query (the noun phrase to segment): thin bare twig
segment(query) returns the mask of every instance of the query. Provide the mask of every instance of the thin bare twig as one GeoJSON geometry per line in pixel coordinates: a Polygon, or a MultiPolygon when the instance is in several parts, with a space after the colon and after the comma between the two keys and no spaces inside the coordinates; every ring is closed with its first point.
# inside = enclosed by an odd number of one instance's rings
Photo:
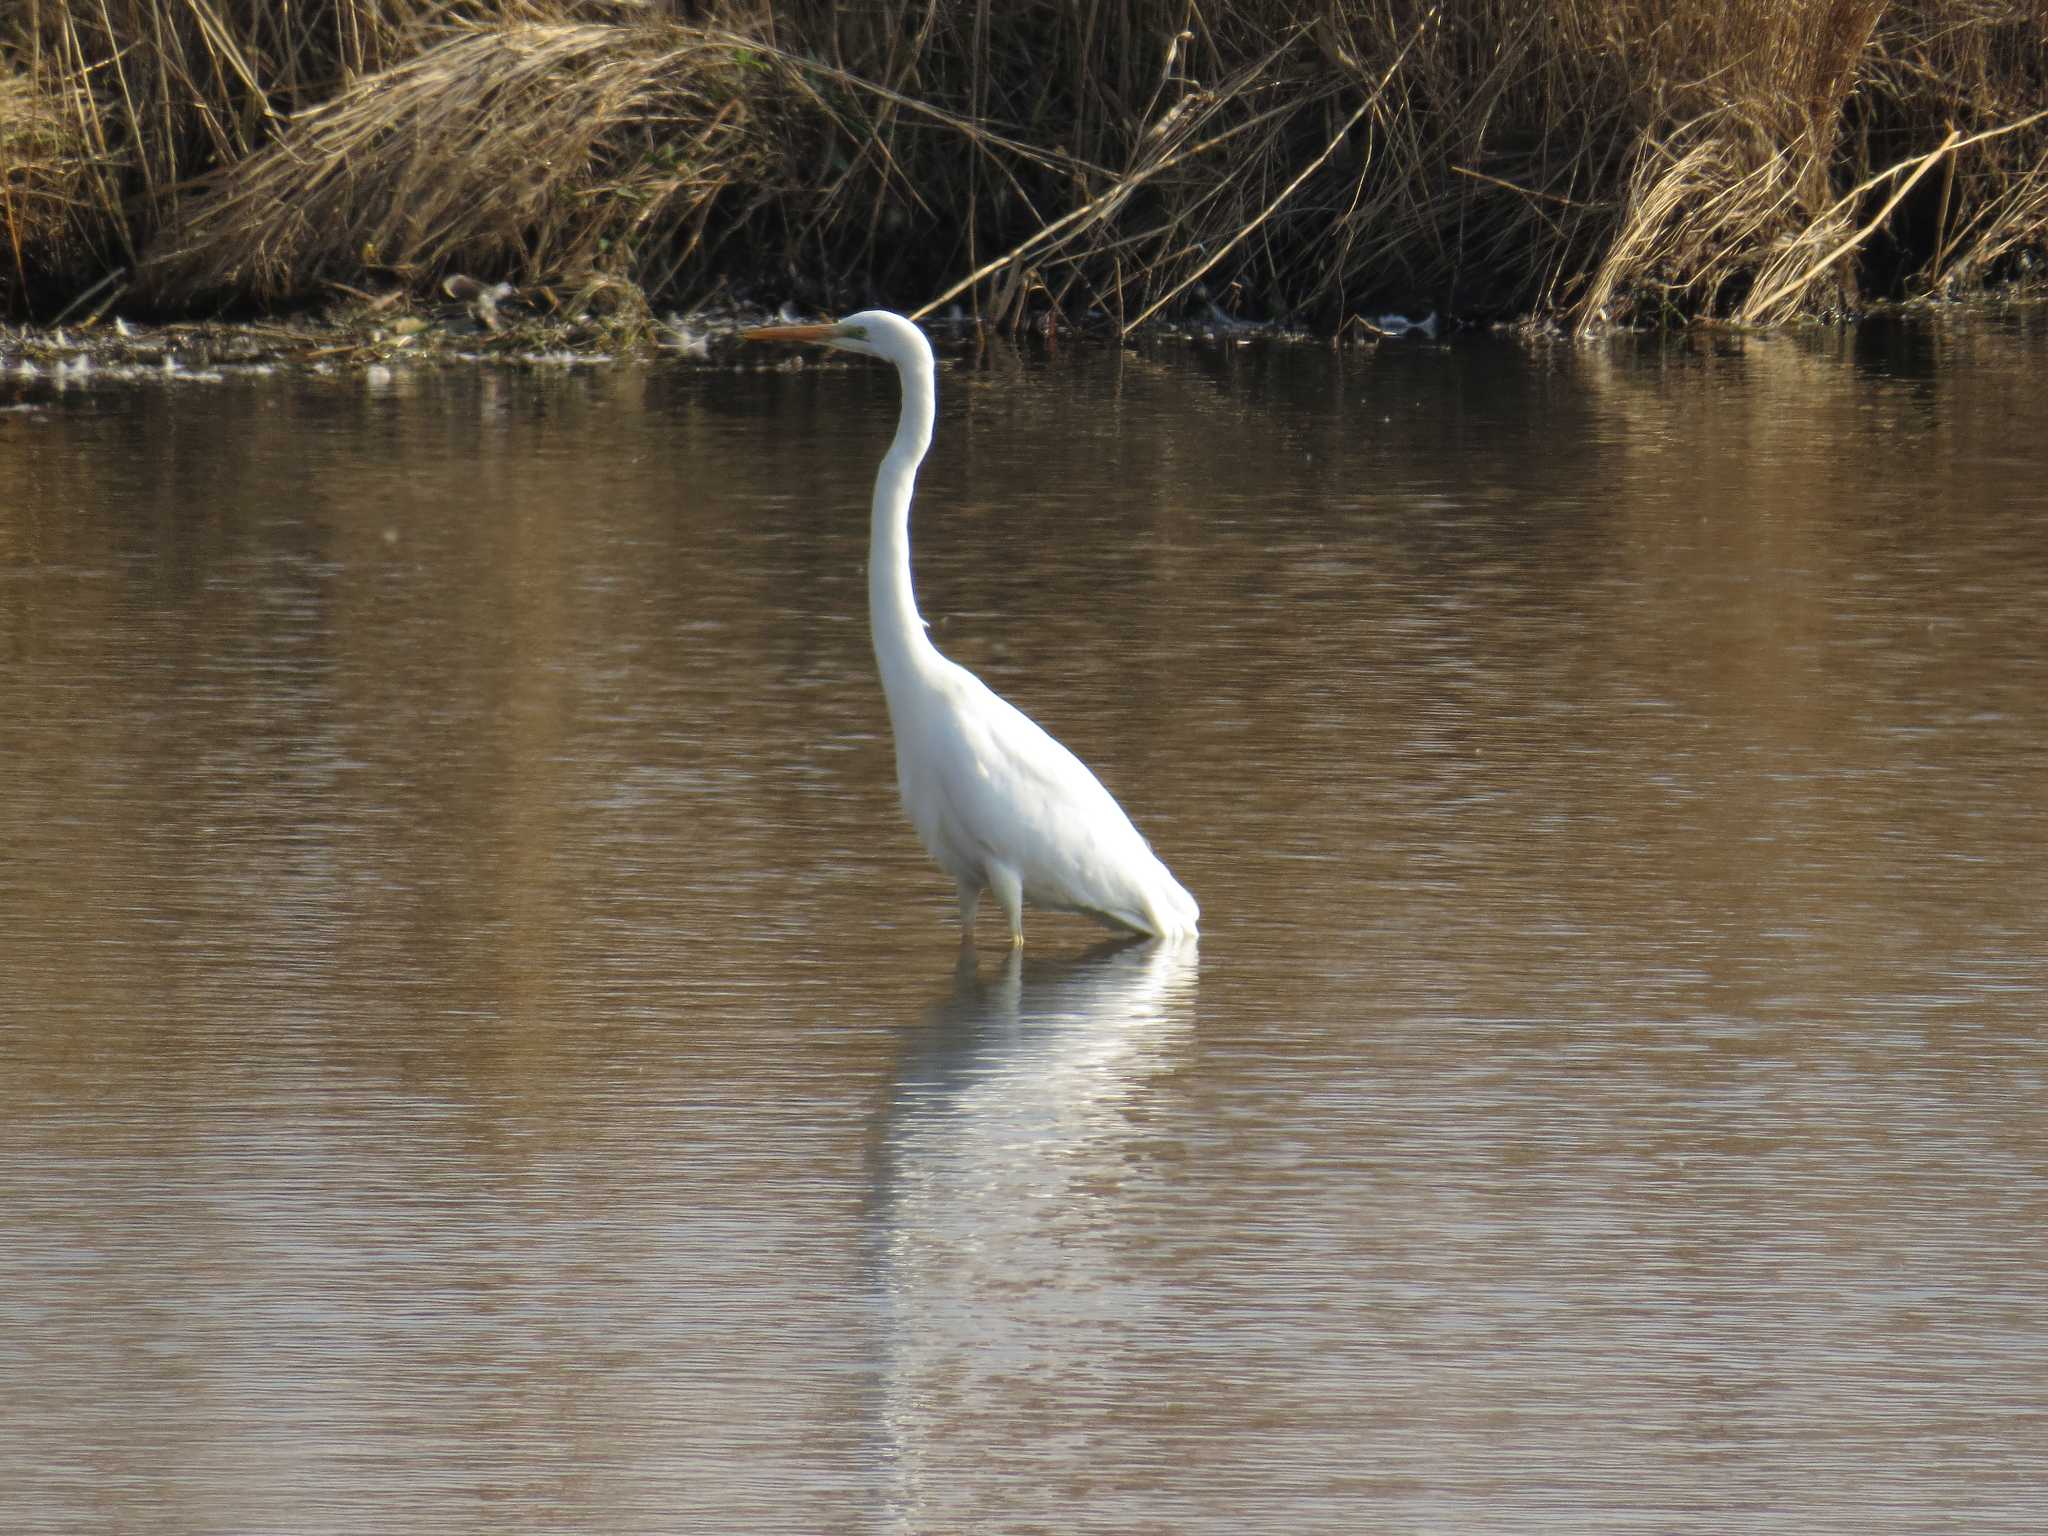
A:
{"type": "Polygon", "coordinates": [[[1160,296],[1123,327],[1121,334],[1126,335],[1198,280],[1263,224],[1288,200],[1299,187],[1325,163],[1373,105],[1369,100],[1355,110],[1324,148],[1256,217],[1165,293],[1160,296]]]}

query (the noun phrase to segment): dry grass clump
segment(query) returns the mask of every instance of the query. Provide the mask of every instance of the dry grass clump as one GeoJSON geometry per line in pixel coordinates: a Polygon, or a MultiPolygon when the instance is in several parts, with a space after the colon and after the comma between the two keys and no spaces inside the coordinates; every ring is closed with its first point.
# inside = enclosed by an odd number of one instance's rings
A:
{"type": "MultiPolygon", "coordinates": [[[[1831,190],[1841,115],[1885,0],[1732,0],[1723,6],[1691,12],[1686,28],[1669,28],[1653,8],[1620,8],[1607,17],[1633,78],[1669,82],[1635,135],[1613,223],[1583,285],[1572,293],[1568,312],[1582,325],[1603,320],[1617,307],[1654,307],[1673,314],[1745,313],[1757,290],[1774,290],[1811,258],[1810,248],[1840,238],[1848,211],[1831,190]]],[[[1840,302],[1840,288],[1828,288],[1825,302],[1840,302]]],[[[1827,277],[1825,268],[1810,277],[1808,287],[1827,277]]]]}
{"type": "MultiPolygon", "coordinates": [[[[50,130],[75,160],[63,246],[44,261],[25,261],[0,288],[0,302],[18,306],[27,294],[61,294],[88,268],[101,269],[101,289],[126,286],[122,274],[165,221],[174,216],[194,178],[241,163],[288,113],[330,91],[349,71],[378,67],[403,31],[403,13],[426,6],[401,0],[276,5],[250,0],[33,0],[0,10],[0,75],[24,80],[46,105],[50,130]]],[[[0,172],[20,173],[10,145],[0,141],[0,172]]],[[[0,209],[17,236],[19,210],[0,209]]]]}
{"type": "Polygon", "coordinates": [[[228,291],[271,303],[372,274],[417,285],[457,267],[590,286],[612,271],[662,289],[696,256],[713,202],[726,189],[760,183],[772,170],[765,136],[753,130],[752,75],[730,45],[701,32],[671,26],[529,21],[487,25],[453,22],[438,27],[410,57],[355,81],[281,126],[270,143],[204,182],[149,254],[143,270],[154,294],[177,302],[228,291]]]}
{"type": "Polygon", "coordinates": [[[2034,0],[1982,0],[1967,6],[1935,0],[1913,0],[1887,7],[1871,65],[1865,103],[1851,124],[1877,161],[1900,165],[1931,148],[1932,124],[1948,125],[1960,137],[1927,177],[1916,207],[1890,239],[1896,265],[1909,269],[1915,285],[1937,292],[1961,289],[1997,275],[2017,255],[2039,260],[2048,223],[2048,4],[2034,0]]]}
{"type": "Polygon", "coordinates": [[[71,115],[24,74],[10,71],[0,62],[0,272],[11,273],[13,284],[24,284],[30,272],[61,262],[74,211],[84,203],[89,164],[69,129],[71,115]]]}
{"type": "MultiPolygon", "coordinates": [[[[136,294],[161,305],[306,299],[333,284],[429,283],[455,269],[526,286],[685,298],[728,284],[811,303],[961,301],[1003,324],[1048,306],[1129,326],[1213,295],[1251,313],[1335,326],[1377,305],[1432,306],[1467,315],[1539,313],[1579,326],[1723,316],[1758,325],[1855,307],[1871,293],[1940,292],[2009,276],[2048,248],[2048,13],[2034,0],[1024,0],[1002,7],[791,0],[777,7],[609,0],[46,0],[0,26],[0,80],[25,81],[75,153],[66,241],[131,265],[136,294]]],[[[12,293],[63,271],[10,204],[0,206],[16,244],[12,293]]]]}

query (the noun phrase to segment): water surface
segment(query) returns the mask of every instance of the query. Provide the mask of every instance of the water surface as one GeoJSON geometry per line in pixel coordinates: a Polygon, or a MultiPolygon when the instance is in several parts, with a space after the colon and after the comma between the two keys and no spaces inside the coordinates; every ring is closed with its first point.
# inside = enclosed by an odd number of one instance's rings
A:
{"type": "Polygon", "coordinates": [[[951,355],[915,529],[918,579],[936,637],[1090,760],[1205,908],[1199,950],[1107,946],[1081,921],[1032,914],[1027,954],[956,955],[951,893],[902,822],[862,609],[866,492],[895,404],[881,368],[274,375],[66,390],[8,380],[0,459],[0,1506],[23,1531],[186,1531],[2036,1531],[2048,1523],[2048,448],[2048,317],[2023,311],[1930,325],[1526,352],[1489,343],[951,355]]]}

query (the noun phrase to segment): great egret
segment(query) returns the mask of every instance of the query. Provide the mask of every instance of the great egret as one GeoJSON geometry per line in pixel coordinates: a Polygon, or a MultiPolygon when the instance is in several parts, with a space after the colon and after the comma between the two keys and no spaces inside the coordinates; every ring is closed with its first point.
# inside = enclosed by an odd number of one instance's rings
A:
{"type": "Polygon", "coordinates": [[[903,398],[896,436],[879,469],[872,505],[868,579],[871,633],[894,736],[901,801],[932,858],[956,881],[962,944],[970,943],[981,893],[990,890],[1004,913],[1013,947],[1023,944],[1022,905],[1084,914],[1114,928],[1174,941],[1194,936],[1200,911],[1089,768],[1036,723],[934,647],[915,603],[910,562],[909,515],[915,475],[932,439],[936,398],[934,357],[921,329],[895,313],[867,310],[834,323],[771,326],[742,333],[748,341],[811,343],[882,359],[898,370],[903,398]]]}

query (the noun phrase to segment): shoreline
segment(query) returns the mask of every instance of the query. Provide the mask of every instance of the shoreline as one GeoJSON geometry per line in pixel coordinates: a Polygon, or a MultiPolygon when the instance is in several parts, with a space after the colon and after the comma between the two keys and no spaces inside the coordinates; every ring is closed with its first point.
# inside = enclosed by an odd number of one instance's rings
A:
{"type": "MultiPolygon", "coordinates": [[[[502,298],[486,325],[473,307],[444,304],[424,313],[401,305],[393,300],[334,312],[235,320],[208,319],[139,323],[116,317],[82,326],[0,325],[0,409],[26,409],[25,397],[104,383],[143,381],[218,382],[226,377],[296,370],[343,374],[402,368],[572,368],[670,366],[771,371],[830,363],[807,354],[744,348],[738,337],[748,327],[798,318],[791,313],[746,308],[650,319],[629,329],[608,327],[593,317],[568,320],[522,314],[516,297],[502,298]]],[[[1523,323],[1463,324],[1434,315],[1361,317],[1339,334],[1234,319],[1217,311],[1180,320],[1161,320],[1125,337],[1107,323],[1003,333],[960,313],[923,322],[942,355],[975,354],[992,346],[1040,348],[1299,347],[1365,354],[1381,346],[1446,346],[1481,338],[1524,346],[1656,341],[1660,333],[1620,328],[1574,335],[1555,325],[1523,323]]],[[[1706,321],[1661,336],[1671,342],[1854,329],[1868,323],[1936,323],[2048,306],[2048,293],[2020,289],[1958,301],[1874,305],[1856,318],[1765,328],[1706,321]]]]}

